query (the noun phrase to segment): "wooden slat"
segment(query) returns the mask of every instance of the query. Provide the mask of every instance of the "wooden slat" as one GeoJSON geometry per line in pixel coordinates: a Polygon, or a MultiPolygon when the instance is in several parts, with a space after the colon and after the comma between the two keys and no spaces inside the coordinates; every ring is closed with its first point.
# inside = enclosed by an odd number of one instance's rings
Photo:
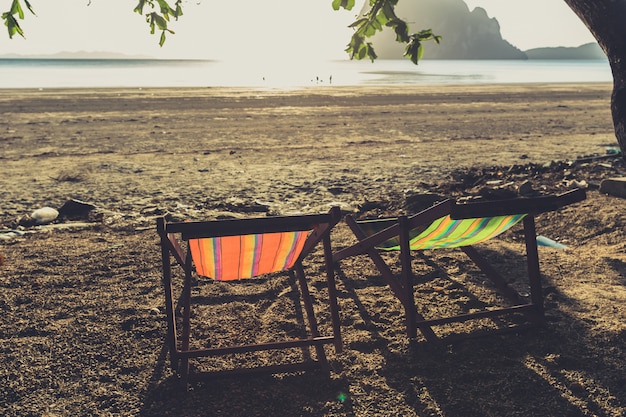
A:
{"type": "Polygon", "coordinates": [[[340,212],[338,207],[334,207],[329,214],[312,214],[297,216],[280,216],[260,218],[234,219],[197,222],[191,222],[169,223],[166,226],[167,233],[180,233],[183,240],[221,236],[230,236],[254,234],[310,230],[320,224],[335,224],[339,220],[340,212]]]}
{"type": "Polygon", "coordinates": [[[320,346],[326,344],[330,344],[334,343],[334,337],[329,336],[319,337],[275,342],[271,342],[259,344],[253,344],[215,348],[180,351],[177,354],[182,358],[196,358],[212,356],[217,356],[229,354],[245,353],[266,350],[273,350],[293,348],[298,348],[312,346],[320,346]]]}
{"type": "Polygon", "coordinates": [[[537,307],[531,304],[525,304],[494,310],[488,310],[446,317],[425,320],[417,323],[420,326],[433,326],[457,322],[464,322],[470,320],[494,317],[516,313],[527,313],[531,311],[536,311],[537,307]]]}
{"type": "Polygon", "coordinates": [[[209,379],[224,378],[235,376],[255,374],[268,374],[287,373],[320,369],[324,366],[318,361],[308,361],[294,364],[282,364],[262,366],[257,367],[241,368],[190,373],[188,380],[192,382],[204,381],[209,379]]]}
{"type": "Polygon", "coordinates": [[[479,218],[519,214],[537,214],[556,210],[570,204],[582,201],[586,198],[586,193],[584,189],[577,189],[558,195],[553,195],[536,197],[499,200],[484,201],[454,204],[450,213],[452,219],[479,218]]]}

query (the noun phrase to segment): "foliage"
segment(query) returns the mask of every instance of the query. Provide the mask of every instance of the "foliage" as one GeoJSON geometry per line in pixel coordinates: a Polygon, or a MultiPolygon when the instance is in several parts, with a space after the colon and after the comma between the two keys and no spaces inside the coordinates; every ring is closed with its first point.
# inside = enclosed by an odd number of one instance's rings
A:
{"type": "MultiPolygon", "coordinates": [[[[166,33],[174,34],[174,31],[168,28],[168,23],[171,18],[178,19],[178,17],[183,15],[182,6],[182,0],[177,0],[170,6],[171,0],[138,0],[138,5],[134,8],[134,12],[143,15],[145,6],[150,7],[150,11],[145,14],[146,21],[150,28],[150,33],[154,34],[157,29],[161,31],[161,35],[159,41],[159,45],[163,45],[166,39],[166,33]]],[[[35,14],[29,0],[12,0],[12,4],[10,10],[3,13],[1,17],[8,29],[8,34],[11,39],[16,33],[24,38],[24,33],[17,20],[23,20],[25,16],[22,6],[22,2],[32,14],[35,14]]]]}
{"type": "MultiPolygon", "coordinates": [[[[23,21],[24,17],[24,12],[21,4],[21,0],[13,0],[11,6],[10,10],[2,14],[2,19],[7,27],[9,36],[11,39],[16,33],[23,37],[24,35],[22,28],[20,26],[16,17],[23,21]]],[[[28,0],[24,0],[25,5],[34,15],[34,12],[28,0]]]]}
{"type": "MultiPolygon", "coordinates": [[[[395,31],[397,41],[407,44],[404,55],[417,65],[423,54],[423,41],[431,40],[440,43],[441,36],[435,35],[430,28],[410,35],[407,23],[395,15],[395,10],[398,0],[369,0],[370,10],[350,25],[355,31],[346,50],[352,59],[362,59],[367,57],[374,61],[377,57],[371,42],[365,41],[386,26],[395,31]]],[[[167,33],[175,34],[168,26],[171,18],[177,19],[183,15],[182,0],[175,0],[172,7],[171,0],[139,0],[133,11],[144,16],[144,9],[148,7],[149,11],[145,13],[145,17],[150,29],[150,33],[154,34],[158,29],[161,33],[159,41],[161,47],[165,42],[167,33]]],[[[24,20],[22,2],[31,13],[35,14],[29,0],[12,0],[11,9],[2,14],[2,19],[7,27],[10,39],[17,33],[24,38],[24,33],[17,20],[24,20]]],[[[332,0],[332,6],[334,10],[344,9],[351,10],[355,5],[355,0],[332,0]]]]}
{"type": "MultiPolygon", "coordinates": [[[[423,42],[429,40],[439,43],[442,37],[434,34],[430,28],[409,35],[409,28],[406,22],[396,16],[395,10],[398,0],[369,0],[369,10],[350,25],[355,31],[346,50],[352,59],[362,59],[366,57],[373,61],[378,58],[371,42],[365,41],[379,31],[382,31],[385,26],[394,30],[396,35],[396,41],[407,44],[404,54],[416,65],[423,55],[423,42]]],[[[355,0],[333,0],[332,5],[334,10],[344,9],[351,10],[355,4],[355,0]]]]}
{"type": "Polygon", "coordinates": [[[150,33],[154,34],[157,27],[161,32],[159,43],[161,47],[166,39],[166,32],[174,34],[174,32],[168,28],[167,24],[171,17],[177,19],[178,17],[183,15],[182,6],[182,0],[176,0],[173,9],[166,0],[140,0],[134,11],[140,14],[143,14],[143,10],[146,5],[151,6],[152,11],[146,14],[146,20],[150,28],[150,33]],[[158,4],[158,11],[155,11],[158,4]]]}

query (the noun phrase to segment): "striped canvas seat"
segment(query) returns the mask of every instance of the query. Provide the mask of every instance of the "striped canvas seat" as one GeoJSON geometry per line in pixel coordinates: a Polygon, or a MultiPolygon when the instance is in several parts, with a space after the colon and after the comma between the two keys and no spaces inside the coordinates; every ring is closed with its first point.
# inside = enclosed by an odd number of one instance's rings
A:
{"type": "MultiPolygon", "coordinates": [[[[450,215],[439,218],[426,227],[422,226],[411,230],[409,244],[411,250],[424,250],[444,248],[454,248],[478,244],[493,238],[505,232],[525,218],[525,214],[510,215],[481,218],[461,219],[453,220],[450,215]]],[[[366,235],[370,236],[384,229],[386,222],[381,222],[381,226],[376,226],[377,220],[370,221],[356,222],[366,235]]],[[[400,250],[400,244],[398,238],[392,238],[376,246],[379,250],[400,250]]]]}
{"type": "Polygon", "coordinates": [[[225,281],[256,277],[264,274],[286,270],[292,268],[300,255],[309,234],[308,231],[257,234],[196,239],[189,239],[189,245],[196,270],[198,275],[208,277],[220,281],[225,281]]]}
{"type": "Polygon", "coordinates": [[[346,216],[346,222],[359,241],[334,253],[332,261],[337,262],[352,256],[368,255],[404,309],[408,336],[415,339],[418,328],[427,340],[439,339],[431,327],[451,323],[509,315],[523,314],[530,323],[543,319],[543,300],[534,217],[538,214],[559,209],[563,206],[585,200],[585,190],[579,189],[557,195],[494,201],[481,201],[462,203],[449,199],[413,215],[371,220],[357,220],[351,215],[346,216]],[[460,248],[490,281],[498,293],[510,303],[506,306],[491,306],[482,310],[464,312],[446,317],[425,318],[418,311],[415,302],[412,252],[443,248],[460,248]],[[523,223],[528,281],[530,296],[521,296],[505,277],[500,274],[474,246],[498,236],[519,223],[523,223]],[[399,275],[386,263],[394,256],[383,258],[378,251],[399,251],[399,275]]]}

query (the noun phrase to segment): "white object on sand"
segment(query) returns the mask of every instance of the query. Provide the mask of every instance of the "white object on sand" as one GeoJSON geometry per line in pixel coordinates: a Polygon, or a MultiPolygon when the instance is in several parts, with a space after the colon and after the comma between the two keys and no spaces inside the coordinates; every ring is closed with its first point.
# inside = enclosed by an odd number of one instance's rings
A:
{"type": "Polygon", "coordinates": [[[56,209],[49,207],[44,207],[34,211],[31,215],[31,219],[35,220],[35,224],[40,225],[49,223],[56,219],[59,215],[59,213],[56,209]]]}

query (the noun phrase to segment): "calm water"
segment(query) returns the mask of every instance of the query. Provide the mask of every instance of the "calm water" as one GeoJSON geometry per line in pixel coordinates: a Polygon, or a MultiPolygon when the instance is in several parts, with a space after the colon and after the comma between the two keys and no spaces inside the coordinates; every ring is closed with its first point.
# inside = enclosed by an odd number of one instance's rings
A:
{"type": "Polygon", "coordinates": [[[417,67],[408,61],[380,60],[374,63],[367,61],[336,61],[274,65],[263,63],[234,63],[213,61],[157,60],[56,60],[0,59],[0,88],[53,88],[108,87],[206,87],[232,86],[278,87],[282,88],[325,85],[427,84],[527,83],[538,82],[608,82],[612,80],[608,62],[603,60],[571,61],[504,61],[423,61],[417,67]]]}

